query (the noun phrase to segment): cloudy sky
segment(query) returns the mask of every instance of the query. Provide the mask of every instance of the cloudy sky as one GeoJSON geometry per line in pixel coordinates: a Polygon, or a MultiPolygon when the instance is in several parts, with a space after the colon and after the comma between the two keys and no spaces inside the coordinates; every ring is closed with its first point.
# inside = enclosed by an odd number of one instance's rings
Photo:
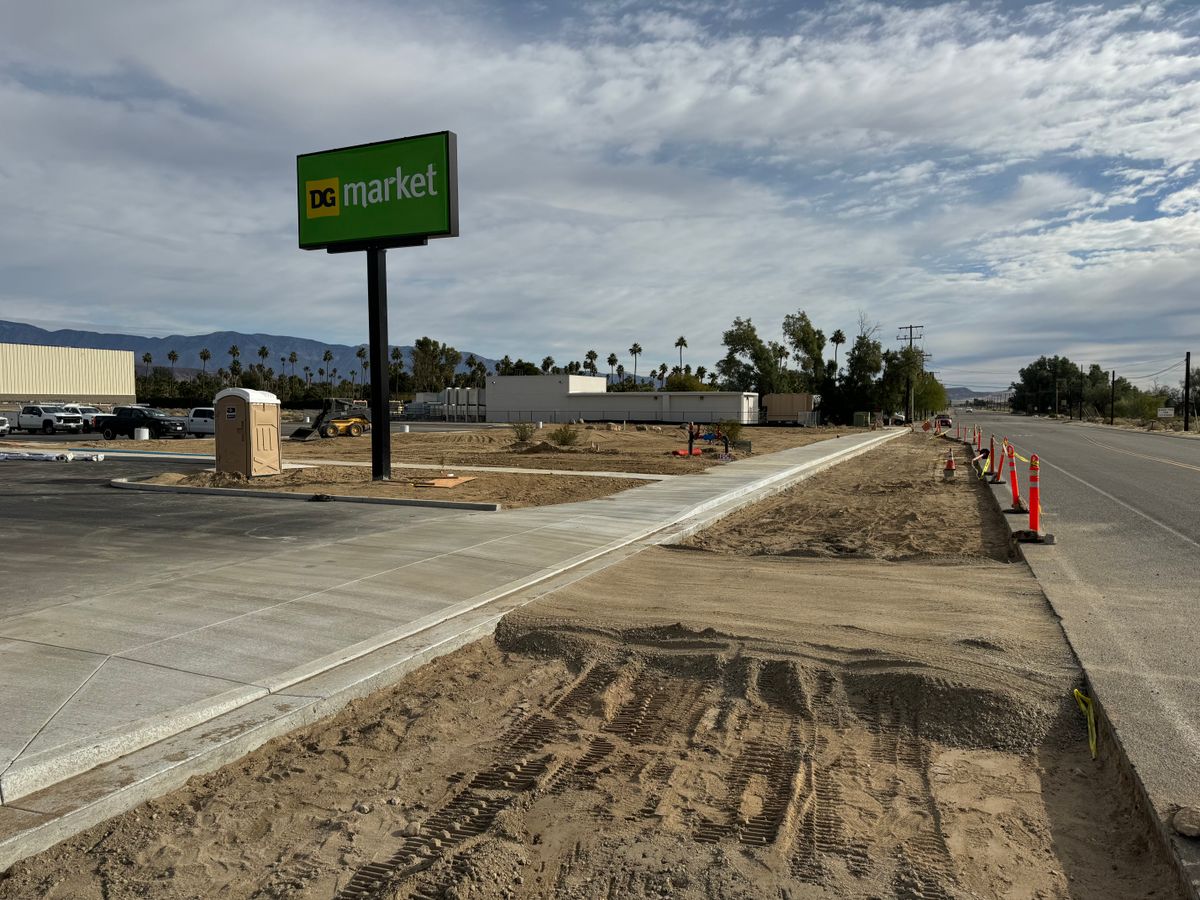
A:
{"type": "Polygon", "coordinates": [[[1200,3],[1182,2],[708,2],[353,2],[72,2],[1,0],[0,45],[0,319],[160,336],[231,328],[360,343],[366,336],[365,266],[360,254],[333,256],[296,249],[294,158],[297,153],[446,129],[458,134],[462,237],[389,253],[391,337],[396,344],[427,334],[481,354],[572,359],[644,346],[641,368],[676,358],[675,337],[687,336],[686,361],[711,365],[720,355],[720,333],[740,314],[774,338],[785,313],[805,308],[819,328],[855,333],[862,312],[891,344],[901,324],[923,324],[932,367],[948,385],[1006,386],[1018,366],[1046,352],[1145,376],[1200,348],[1200,3]]]}

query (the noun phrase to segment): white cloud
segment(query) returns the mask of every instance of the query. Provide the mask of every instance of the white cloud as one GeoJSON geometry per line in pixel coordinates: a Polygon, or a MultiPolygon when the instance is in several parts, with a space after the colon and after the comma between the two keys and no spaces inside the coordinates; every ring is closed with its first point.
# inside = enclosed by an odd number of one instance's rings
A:
{"type": "MultiPolygon", "coordinates": [[[[1093,344],[1126,340],[1127,319],[1110,286],[1138,293],[1141,319],[1177,314],[1198,261],[1196,149],[1200,144],[1200,85],[1195,23],[1171,6],[1100,7],[1047,2],[1012,14],[962,1],[915,10],[879,3],[839,3],[792,19],[744,3],[714,31],[722,6],[706,3],[594,5],[571,22],[533,32],[467,5],[427,13],[410,4],[309,2],[292,4],[28,4],[10,12],[0,39],[0,180],[7,212],[0,220],[0,318],[83,322],[137,331],[270,330],[358,342],[366,328],[360,261],[295,250],[292,157],[298,152],[450,127],[460,134],[463,238],[392,255],[393,339],[405,343],[426,332],[484,354],[571,357],[641,341],[649,358],[669,360],[681,329],[697,362],[716,359],[720,333],[737,314],[773,328],[785,313],[804,306],[827,331],[852,328],[859,307],[886,321],[930,318],[927,347],[948,354],[994,345],[978,336],[978,297],[1001,298],[1044,339],[1027,353],[1059,352],[1056,309],[1086,306],[1093,344]],[[1157,204],[1155,220],[1137,222],[1130,209],[1148,197],[1157,204]]],[[[1200,336],[1174,329],[1173,342],[1200,336]]]]}

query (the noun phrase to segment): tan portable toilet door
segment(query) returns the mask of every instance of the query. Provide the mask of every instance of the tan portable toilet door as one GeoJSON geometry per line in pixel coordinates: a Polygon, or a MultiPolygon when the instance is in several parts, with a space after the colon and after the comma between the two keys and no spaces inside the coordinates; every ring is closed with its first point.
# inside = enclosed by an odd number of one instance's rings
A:
{"type": "Polygon", "coordinates": [[[251,415],[254,419],[251,467],[250,471],[254,476],[281,473],[278,439],[279,432],[278,419],[278,406],[269,406],[265,404],[252,404],[251,415]]]}
{"type": "Polygon", "coordinates": [[[247,448],[246,432],[249,416],[249,404],[242,398],[235,396],[224,396],[216,400],[216,410],[217,448],[218,452],[217,467],[218,471],[249,475],[251,471],[250,464],[250,455],[247,448]]]}

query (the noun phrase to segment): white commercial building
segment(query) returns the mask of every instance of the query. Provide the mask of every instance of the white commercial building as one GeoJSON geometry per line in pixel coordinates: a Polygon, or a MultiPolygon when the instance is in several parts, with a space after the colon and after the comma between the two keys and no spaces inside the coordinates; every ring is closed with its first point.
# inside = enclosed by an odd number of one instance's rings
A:
{"type": "Polygon", "coordinates": [[[608,392],[606,377],[565,375],[538,376],[493,376],[487,378],[484,402],[487,422],[512,422],[525,421],[566,422],[579,419],[595,421],[687,422],[715,422],[732,420],[745,424],[758,423],[758,394],[750,392],[644,392],[608,392]]]}
{"type": "Polygon", "coordinates": [[[0,401],[36,402],[41,401],[75,401],[89,403],[128,404],[135,400],[134,355],[132,351],[91,349],[19,344],[0,344],[0,401]]]}

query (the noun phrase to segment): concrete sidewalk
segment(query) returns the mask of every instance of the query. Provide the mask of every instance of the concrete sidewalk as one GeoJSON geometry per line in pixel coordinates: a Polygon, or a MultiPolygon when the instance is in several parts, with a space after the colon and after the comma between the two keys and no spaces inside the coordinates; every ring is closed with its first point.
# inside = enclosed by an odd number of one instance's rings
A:
{"type": "MultiPolygon", "coordinates": [[[[317,551],[284,551],[214,568],[203,587],[169,580],[67,602],[0,620],[0,677],[8,689],[0,696],[0,869],[90,825],[240,756],[269,739],[336,710],[348,700],[388,683],[414,666],[489,631],[506,606],[495,601],[620,558],[616,552],[671,526],[728,511],[907,432],[894,431],[837,438],[674,478],[593,501],[503,512],[454,514],[347,539],[317,551]]],[[[186,553],[187,533],[180,535],[180,553],[186,553]]]]}

